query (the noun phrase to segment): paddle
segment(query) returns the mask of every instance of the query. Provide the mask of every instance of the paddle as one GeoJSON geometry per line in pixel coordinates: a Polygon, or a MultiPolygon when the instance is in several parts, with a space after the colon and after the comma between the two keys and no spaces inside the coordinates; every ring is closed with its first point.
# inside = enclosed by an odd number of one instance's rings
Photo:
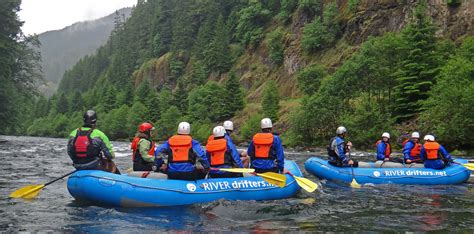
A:
{"type": "Polygon", "coordinates": [[[251,173],[255,171],[255,169],[251,168],[211,168],[211,170],[216,170],[228,172],[237,173],[251,173]]]}
{"type": "Polygon", "coordinates": [[[461,165],[472,171],[474,171],[474,163],[469,163],[463,164],[456,162],[453,161],[452,163],[456,164],[461,165]]]}
{"type": "Polygon", "coordinates": [[[311,192],[315,191],[318,187],[318,185],[312,181],[306,178],[295,176],[290,172],[286,172],[286,173],[292,176],[296,181],[299,186],[305,190],[309,192],[311,192]]]}
{"type": "Polygon", "coordinates": [[[44,184],[36,185],[29,185],[21,188],[13,192],[8,196],[11,198],[20,198],[31,199],[35,198],[44,187],[49,185],[70,175],[76,172],[78,170],[75,170],[51,181],[44,184]]]}
{"type": "Polygon", "coordinates": [[[271,184],[275,185],[279,187],[285,187],[286,183],[286,176],[282,174],[271,172],[262,173],[258,173],[252,172],[251,174],[262,177],[265,181],[271,184]]]}
{"type": "MultiPolygon", "coordinates": [[[[355,179],[355,176],[353,168],[353,166],[351,163],[350,167],[351,165],[352,178],[352,182],[350,184],[351,187],[354,188],[359,188],[361,187],[360,183],[359,185],[355,179]]],[[[352,160],[350,148],[349,151],[349,158],[352,160]]]]}

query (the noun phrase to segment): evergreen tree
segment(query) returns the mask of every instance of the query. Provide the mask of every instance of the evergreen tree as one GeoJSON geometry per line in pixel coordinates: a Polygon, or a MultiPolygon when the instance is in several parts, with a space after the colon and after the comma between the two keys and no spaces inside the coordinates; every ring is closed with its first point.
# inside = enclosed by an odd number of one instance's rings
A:
{"type": "Polygon", "coordinates": [[[188,92],[183,81],[182,80],[178,80],[178,82],[176,90],[175,89],[173,97],[174,101],[173,102],[175,106],[177,106],[179,111],[184,114],[187,113],[188,103],[188,92]]]}
{"type": "Polygon", "coordinates": [[[278,90],[274,81],[270,80],[271,81],[268,81],[265,87],[263,92],[262,103],[262,108],[265,115],[267,117],[271,119],[275,122],[278,120],[278,112],[280,107],[279,104],[280,99],[278,90]]]}
{"type": "Polygon", "coordinates": [[[229,48],[230,34],[226,26],[222,15],[220,15],[217,21],[214,33],[214,36],[211,42],[208,46],[204,52],[205,56],[204,60],[209,70],[216,71],[221,73],[226,72],[229,68],[231,64],[231,60],[229,48]]]}
{"type": "Polygon", "coordinates": [[[161,117],[158,121],[156,125],[157,132],[161,133],[160,134],[159,138],[163,140],[167,139],[173,135],[176,134],[176,130],[179,122],[179,118],[181,114],[179,110],[176,106],[172,106],[164,112],[161,117]]]}
{"type": "Polygon", "coordinates": [[[104,108],[104,111],[108,111],[107,112],[116,108],[117,106],[116,100],[116,96],[117,90],[112,86],[108,86],[103,94],[101,98],[101,103],[104,108]]]}
{"type": "Polygon", "coordinates": [[[158,94],[159,104],[159,112],[162,113],[166,112],[172,105],[173,103],[173,96],[172,92],[168,89],[167,88],[163,88],[158,94]]]}
{"type": "Polygon", "coordinates": [[[126,127],[128,131],[128,136],[133,136],[137,130],[139,124],[144,122],[147,121],[146,114],[147,116],[147,108],[139,101],[135,101],[137,102],[134,102],[127,116],[127,123],[126,127]]]}
{"type": "Polygon", "coordinates": [[[139,102],[145,103],[151,92],[150,85],[147,78],[140,83],[135,91],[135,95],[134,100],[137,101],[141,101],[139,102]]]}
{"type": "Polygon", "coordinates": [[[320,65],[316,64],[307,67],[301,71],[297,74],[298,86],[301,91],[307,95],[312,95],[317,92],[320,86],[322,80],[327,74],[325,68],[320,65]]]}
{"type": "Polygon", "coordinates": [[[425,100],[428,96],[428,92],[433,84],[434,78],[438,73],[437,55],[435,50],[436,44],[435,29],[425,14],[426,10],[426,2],[422,1],[415,9],[415,21],[410,24],[402,31],[402,35],[406,43],[405,48],[408,52],[408,56],[401,62],[401,70],[397,73],[397,79],[395,107],[396,117],[398,121],[406,120],[411,118],[420,111],[421,105],[421,101],[425,100]]]}
{"type": "Polygon", "coordinates": [[[82,95],[78,92],[74,92],[74,94],[73,94],[69,105],[70,109],[69,111],[71,112],[82,111],[84,106],[84,102],[82,98],[82,95]]]}
{"type": "Polygon", "coordinates": [[[152,91],[153,92],[150,92],[146,100],[145,101],[145,105],[147,109],[147,111],[146,120],[150,122],[155,122],[158,120],[161,113],[160,112],[161,107],[160,109],[161,102],[160,104],[159,96],[156,92],[152,91]]]}
{"type": "Polygon", "coordinates": [[[225,95],[224,93],[225,104],[223,112],[223,118],[229,119],[233,117],[235,113],[243,109],[244,107],[244,94],[242,90],[239,82],[234,72],[232,72],[234,71],[230,72],[229,76],[224,85],[225,90],[224,91],[225,95]]]}
{"type": "Polygon", "coordinates": [[[69,102],[67,96],[63,93],[61,93],[58,98],[56,104],[56,108],[57,112],[63,114],[68,112],[69,110],[69,102]]]}
{"type": "Polygon", "coordinates": [[[269,55],[271,60],[277,65],[281,65],[283,63],[284,57],[284,35],[282,30],[280,28],[269,33],[268,38],[269,55]]]}

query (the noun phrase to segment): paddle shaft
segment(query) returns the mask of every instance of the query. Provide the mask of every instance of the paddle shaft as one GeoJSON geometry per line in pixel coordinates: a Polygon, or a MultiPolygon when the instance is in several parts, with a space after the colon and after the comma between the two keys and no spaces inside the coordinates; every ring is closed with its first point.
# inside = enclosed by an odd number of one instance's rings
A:
{"type": "Polygon", "coordinates": [[[62,176],[51,181],[44,184],[44,186],[46,186],[53,183],[66,177],[76,172],[77,170],[70,172],[62,176]]]}

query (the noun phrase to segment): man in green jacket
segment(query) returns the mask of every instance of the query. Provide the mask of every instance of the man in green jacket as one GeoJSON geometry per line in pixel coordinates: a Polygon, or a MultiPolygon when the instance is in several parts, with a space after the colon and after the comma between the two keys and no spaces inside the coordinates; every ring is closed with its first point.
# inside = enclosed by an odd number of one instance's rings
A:
{"type": "Polygon", "coordinates": [[[102,170],[118,174],[121,174],[112,160],[115,156],[108,138],[102,131],[95,129],[96,126],[97,116],[94,110],[88,110],[83,117],[84,125],[81,127],[71,132],[67,150],[68,154],[73,162],[73,166],[78,170],[102,170]]]}

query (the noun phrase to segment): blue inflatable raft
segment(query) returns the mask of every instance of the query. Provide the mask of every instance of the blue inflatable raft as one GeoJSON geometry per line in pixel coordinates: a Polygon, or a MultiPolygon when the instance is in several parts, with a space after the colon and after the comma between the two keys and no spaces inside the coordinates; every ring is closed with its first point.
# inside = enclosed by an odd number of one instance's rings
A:
{"type": "MultiPolygon", "coordinates": [[[[397,164],[401,166],[399,168],[381,167],[375,163],[366,163],[367,167],[354,168],[354,173],[357,183],[362,184],[370,183],[375,184],[410,184],[431,185],[454,184],[463,183],[469,179],[471,172],[463,166],[458,164],[451,164],[442,170],[431,169],[422,167],[423,166],[409,168],[408,165],[397,164]]],[[[310,157],[305,163],[305,169],[310,173],[322,179],[346,182],[350,183],[352,180],[352,173],[350,167],[337,167],[330,165],[326,159],[322,159],[318,157],[310,157]]],[[[467,160],[461,159],[457,159],[456,162],[461,163],[467,163],[467,160]]]]}
{"type": "MultiPolygon", "coordinates": [[[[84,200],[107,206],[134,207],[175,206],[209,202],[220,199],[235,200],[270,200],[287,198],[292,196],[301,189],[291,176],[287,175],[286,185],[282,188],[268,183],[258,176],[252,176],[236,178],[227,178],[205,179],[193,181],[141,178],[124,175],[118,175],[102,171],[92,170],[87,171],[79,171],[71,175],[68,180],[67,185],[70,194],[77,200],[84,200]]],[[[285,168],[296,176],[303,176],[297,165],[294,161],[285,160],[285,168]]]]}

